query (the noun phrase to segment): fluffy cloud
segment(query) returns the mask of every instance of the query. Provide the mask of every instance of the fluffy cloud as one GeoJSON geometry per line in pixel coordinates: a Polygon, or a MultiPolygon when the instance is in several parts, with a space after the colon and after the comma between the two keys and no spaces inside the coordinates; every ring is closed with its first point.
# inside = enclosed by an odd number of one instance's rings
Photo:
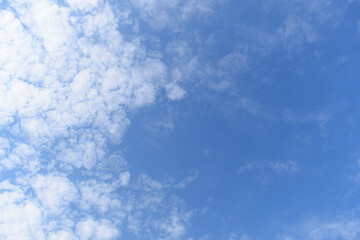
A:
{"type": "Polygon", "coordinates": [[[16,143],[18,142],[13,143],[13,147],[10,147],[9,143],[6,142],[4,145],[5,145],[4,149],[2,150],[4,154],[3,158],[0,161],[2,167],[8,170],[13,169],[17,167],[21,167],[24,170],[29,170],[33,172],[34,172],[38,169],[40,164],[39,161],[39,154],[33,147],[23,143],[16,143]]]}
{"type": "Polygon", "coordinates": [[[102,182],[98,182],[95,180],[90,180],[81,183],[79,187],[81,194],[81,200],[80,207],[86,210],[92,207],[95,207],[102,212],[108,211],[111,206],[115,206],[120,204],[118,200],[114,196],[115,187],[113,185],[102,182]]]}
{"type": "Polygon", "coordinates": [[[98,240],[106,240],[115,239],[120,234],[116,228],[108,221],[104,220],[99,221],[95,221],[92,219],[88,219],[78,223],[76,227],[76,231],[81,240],[91,239],[98,240]]]}
{"type": "MultiPolygon", "coordinates": [[[[34,141],[51,143],[56,137],[67,137],[71,135],[70,128],[77,127],[97,127],[105,134],[111,136],[113,140],[118,140],[128,123],[123,107],[139,107],[154,102],[157,87],[161,82],[166,69],[160,60],[146,57],[144,51],[137,41],[125,42],[120,33],[116,29],[116,20],[109,6],[105,4],[102,8],[96,8],[93,14],[79,15],[69,9],[44,0],[29,3],[20,1],[13,2],[13,6],[19,14],[19,19],[11,11],[4,11],[1,15],[3,25],[1,29],[4,36],[1,42],[2,61],[0,63],[9,80],[1,90],[2,102],[0,114],[6,118],[18,113],[20,128],[34,141]]],[[[80,1],[75,1],[74,5],[79,6],[80,1]]]]}
{"type": "Polygon", "coordinates": [[[43,206],[50,211],[57,213],[62,211],[64,207],[68,206],[70,202],[75,201],[77,197],[77,189],[71,181],[65,177],[61,176],[55,176],[51,175],[49,176],[37,175],[34,180],[31,181],[31,185],[35,192],[37,196],[40,200],[43,206]]]}
{"type": "MultiPolygon", "coordinates": [[[[118,144],[130,122],[127,113],[155,102],[156,96],[161,88],[168,89],[167,68],[160,58],[149,55],[138,36],[124,37],[118,29],[120,18],[116,17],[108,2],[101,0],[70,0],[60,3],[49,0],[38,0],[32,1],[16,0],[10,2],[0,13],[0,129],[4,135],[0,140],[0,170],[7,173],[8,179],[0,184],[0,239],[118,239],[123,229],[131,229],[130,217],[134,215],[143,216],[139,221],[153,231],[152,236],[173,236],[178,239],[184,232],[185,210],[174,212],[178,203],[166,197],[163,189],[140,189],[129,185],[131,176],[126,161],[107,147],[110,142],[118,144]],[[172,205],[166,212],[172,212],[171,219],[162,219],[161,204],[172,205]],[[148,223],[155,219],[159,220],[160,228],[148,223]],[[146,200],[149,204],[142,205],[139,199],[146,200]],[[152,204],[154,197],[158,199],[158,205],[152,204]]],[[[173,85],[170,99],[180,99],[185,92],[180,87],[173,85]]],[[[147,179],[150,183],[157,181],[147,179]]]]}
{"type": "Polygon", "coordinates": [[[167,94],[169,99],[172,100],[179,100],[184,97],[185,93],[186,93],[184,89],[183,89],[176,84],[172,83],[170,83],[166,85],[167,94]]]}
{"type": "Polygon", "coordinates": [[[24,191],[18,186],[12,184],[8,181],[4,181],[0,183],[1,194],[0,195],[0,237],[4,239],[45,239],[45,235],[42,226],[42,222],[43,218],[41,209],[38,203],[30,199],[26,199],[24,191]]]}

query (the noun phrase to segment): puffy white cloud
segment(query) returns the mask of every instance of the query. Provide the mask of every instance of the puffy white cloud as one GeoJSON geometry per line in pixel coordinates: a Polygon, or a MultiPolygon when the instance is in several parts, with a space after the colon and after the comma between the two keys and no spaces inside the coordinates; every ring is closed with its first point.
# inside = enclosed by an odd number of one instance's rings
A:
{"type": "Polygon", "coordinates": [[[18,239],[45,239],[45,235],[42,226],[42,222],[43,218],[41,209],[36,201],[28,200],[25,198],[25,194],[23,190],[18,186],[14,185],[7,181],[5,181],[0,183],[0,238],[5,239],[13,240],[18,239]]]}
{"type": "Polygon", "coordinates": [[[41,221],[42,219],[40,207],[35,204],[31,202],[19,203],[3,206],[0,211],[1,216],[0,219],[0,234],[1,238],[6,239],[45,239],[43,230],[41,226],[41,221]]]}
{"type": "Polygon", "coordinates": [[[39,154],[33,147],[23,143],[18,143],[16,142],[12,144],[15,145],[11,148],[8,142],[6,140],[3,144],[2,153],[4,156],[0,161],[0,166],[8,170],[13,169],[17,167],[21,167],[23,170],[27,170],[31,172],[36,172],[39,168],[40,163],[39,162],[39,154]]]}
{"type": "Polygon", "coordinates": [[[96,208],[102,212],[107,212],[110,207],[117,207],[120,203],[115,194],[116,187],[111,184],[94,180],[89,180],[84,182],[81,182],[79,186],[81,194],[81,198],[80,205],[81,208],[87,210],[92,207],[96,208]]]}
{"type": "Polygon", "coordinates": [[[10,148],[10,146],[9,142],[6,138],[0,137],[0,157],[3,158],[5,157],[7,152],[10,148]]]}
{"type": "Polygon", "coordinates": [[[80,239],[81,240],[86,240],[90,239],[99,240],[107,240],[114,239],[120,235],[120,232],[108,221],[104,220],[96,221],[90,218],[85,220],[78,223],[76,227],[77,231],[76,231],[80,239]]]}
{"type": "Polygon", "coordinates": [[[129,183],[131,175],[129,172],[123,172],[121,173],[120,173],[119,177],[119,181],[121,186],[127,186],[129,183]]]}
{"type": "Polygon", "coordinates": [[[55,213],[59,213],[72,202],[76,200],[78,195],[77,190],[75,186],[68,178],[61,176],[50,175],[48,176],[38,175],[31,181],[31,185],[35,191],[38,198],[41,202],[44,207],[48,210],[55,213]]]}
{"type": "Polygon", "coordinates": [[[94,135],[88,133],[84,133],[73,138],[69,138],[65,140],[60,140],[56,148],[60,150],[56,157],[60,161],[69,164],[77,168],[83,167],[88,170],[95,166],[98,160],[103,159],[105,155],[105,144],[106,142],[103,136],[99,134],[94,135]]]}
{"type": "Polygon", "coordinates": [[[8,181],[7,180],[0,183],[1,195],[2,196],[0,200],[1,204],[0,206],[4,206],[11,203],[18,202],[24,198],[24,194],[21,188],[18,186],[12,184],[8,181]]]}
{"type": "MultiPolygon", "coordinates": [[[[59,6],[52,2],[43,0],[28,2],[19,0],[11,4],[19,13],[19,17],[15,17],[13,13],[8,11],[3,11],[0,31],[5,33],[1,40],[0,49],[1,55],[0,64],[9,80],[0,90],[2,99],[0,107],[0,114],[9,122],[11,118],[17,111],[22,130],[34,141],[51,144],[55,137],[70,136],[69,128],[76,127],[96,127],[101,129],[103,133],[112,137],[110,139],[118,141],[128,123],[123,107],[140,107],[151,103],[155,100],[156,89],[165,73],[165,66],[159,59],[147,58],[138,42],[125,42],[117,29],[116,19],[108,5],[96,9],[94,14],[76,15],[69,9],[59,6]]],[[[75,5],[86,3],[81,1],[74,1],[75,5]]]]}
{"type": "Polygon", "coordinates": [[[172,83],[170,83],[166,85],[166,89],[168,97],[171,100],[179,100],[183,98],[186,93],[184,89],[180,87],[176,84],[172,83]]]}

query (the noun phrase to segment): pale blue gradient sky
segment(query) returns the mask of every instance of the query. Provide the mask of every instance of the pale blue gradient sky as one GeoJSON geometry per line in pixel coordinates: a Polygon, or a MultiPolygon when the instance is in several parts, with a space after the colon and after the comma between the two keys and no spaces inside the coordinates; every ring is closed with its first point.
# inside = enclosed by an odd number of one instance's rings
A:
{"type": "Polygon", "coordinates": [[[0,7],[0,239],[59,239],[250,240],[341,240],[357,240],[360,236],[359,189],[360,174],[359,121],[359,80],[360,2],[343,0],[287,1],[177,0],[76,0],[58,1],[52,0],[10,1],[2,0],[0,7]]]}

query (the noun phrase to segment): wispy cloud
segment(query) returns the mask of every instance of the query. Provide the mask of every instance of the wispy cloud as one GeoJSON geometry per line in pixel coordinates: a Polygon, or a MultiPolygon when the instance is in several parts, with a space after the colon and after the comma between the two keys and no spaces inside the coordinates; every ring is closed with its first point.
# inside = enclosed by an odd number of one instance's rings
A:
{"type": "Polygon", "coordinates": [[[300,169],[296,162],[292,161],[293,160],[285,161],[275,161],[265,160],[261,160],[259,161],[255,161],[247,162],[242,166],[239,167],[237,171],[238,174],[242,174],[251,171],[264,171],[262,172],[270,171],[280,175],[293,174],[294,174],[300,171],[300,169]]]}
{"type": "Polygon", "coordinates": [[[143,21],[150,25],[152,27],[156,29],[161,29],[165,27],[178,28],[179,24],[187,20],[190,16],[195,15],[199,15],[203,13],[208,13],[214,11],[214,7],[217,2],[216,0],[206,0],[208,1],[200,0],[190,0],[182,1],[176,0],[172,1],[156,0],[151,1],[139,0],[131,0],[132,4],[140,11],[140,15],[143,21]]]}
{"type": "Polygon", "coordinates": [[[319,240],[333,240],[337,239],[354,240],[360,238],[360,221],[356,218],[352,218],[340,217],[332,221],[322,221],[318,219],[310,219],[302,223],[294,228],[289,228],[287,233],[280,236],[279,239],[288,240],[298,240],[302,239],[319,240]]]}
{"type": "Polygon", "coordinates": [[[314,123],[321,127],[325,127],[327,123],[331,120],[331,115],[329,111],[309,112],[300,114],[296,112],[289,109],[272,110],[272,109],[265,106],[259,103],[248,98],[240,98],[235,106],[236,107],[245,111],[251,115],[255,117],[266,119],[270,121],[278,121],[295,124],[314,123]]]}

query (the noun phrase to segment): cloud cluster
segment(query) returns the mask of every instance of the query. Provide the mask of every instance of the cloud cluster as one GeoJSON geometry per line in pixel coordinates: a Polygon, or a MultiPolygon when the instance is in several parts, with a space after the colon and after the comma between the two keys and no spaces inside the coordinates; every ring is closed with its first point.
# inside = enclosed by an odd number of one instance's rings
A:
{"type": "Polygon", "coordinates": [[[126,161],[117,153],[111,152],[107,146],[109,142],[119,143],[130,121],[127,116],[128,112],[154,103],[158,90],[165,87],[171,100],[181,99],[185,93],[180,87],[167,81],[167,69],[161,59],[148,55],[140,39],[135,36],[126,39],[118,29],[118,19],[107,1],[99,0],[69,0],[62,3],[48,0],[13,0],[0,11],[0,128],[2,135],[0,142],[0,171],[5,178],[0,184],[0,239],[119,239],[125,230],[136,234],[147,234],[149,239],[177,239],[183,234],[190,215],[179,206],[180,202],[165,194],[166,190],[152,187],[148,189],[133,188],[129,185],[131,177],[126,161]],[[137,226],[143,226],[141,232],[137,230],[137,226]]]}

